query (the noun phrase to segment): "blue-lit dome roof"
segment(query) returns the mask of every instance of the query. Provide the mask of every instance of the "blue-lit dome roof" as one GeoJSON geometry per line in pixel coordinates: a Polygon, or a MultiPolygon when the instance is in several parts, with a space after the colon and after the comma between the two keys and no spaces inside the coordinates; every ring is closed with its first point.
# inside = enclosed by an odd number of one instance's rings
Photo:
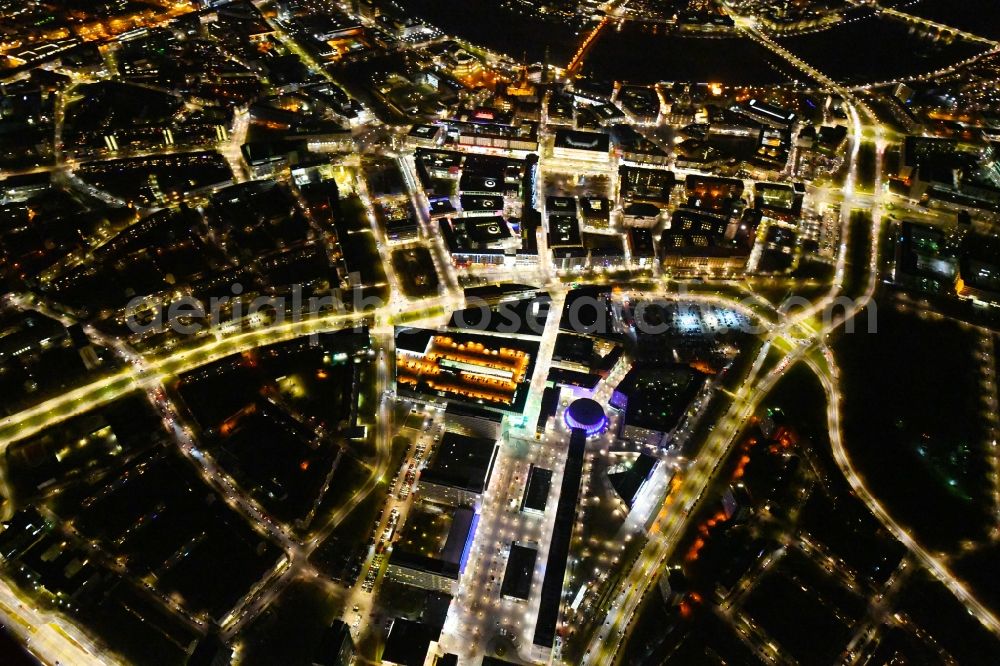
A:
{"type": "Polygon", "coordinates": [[[584,430],[589,437],[601,433],[606,429],[608,421],[603,408],[597,401],[589,398],[580,398],[571,403],[564,413],[564,421],[569,428],[579,428],[584,430]]]}

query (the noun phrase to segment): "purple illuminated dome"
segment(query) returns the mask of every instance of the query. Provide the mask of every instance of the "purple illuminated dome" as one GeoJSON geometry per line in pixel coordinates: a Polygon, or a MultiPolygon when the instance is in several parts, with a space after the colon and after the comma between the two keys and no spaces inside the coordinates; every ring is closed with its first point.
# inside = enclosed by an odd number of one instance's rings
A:
{"type": "Polygon", "coordinates": [[[594,400],[587,398],[580,398],[571,403],[564,413],[564,421],[569,428],[579,428],[585,431],[588,437],[599,434],[605,430],[608,424],[608,420],[601,405],[594,400]]]}

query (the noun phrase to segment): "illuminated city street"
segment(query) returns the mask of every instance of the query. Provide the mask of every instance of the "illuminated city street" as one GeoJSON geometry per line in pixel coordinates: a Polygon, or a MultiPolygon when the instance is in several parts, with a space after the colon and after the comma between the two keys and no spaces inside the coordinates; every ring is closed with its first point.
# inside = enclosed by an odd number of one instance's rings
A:
{"type": "Polygon", "coordinates": [[[1000,360],[1000,30],[989,0],[801,0],[554,1],[386,0],[114,0],[92,7],[58,0],[0,1],[0,652],[3,664],[495,666],[499,664],[994,664],[1000,654],[1000,606],[993,574],[1000,563],[1000,360]]]}

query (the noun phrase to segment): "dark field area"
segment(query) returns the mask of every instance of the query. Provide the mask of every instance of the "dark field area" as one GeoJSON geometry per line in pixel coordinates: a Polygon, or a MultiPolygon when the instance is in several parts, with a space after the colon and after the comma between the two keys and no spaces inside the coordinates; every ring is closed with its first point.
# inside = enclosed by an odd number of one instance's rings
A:
{"type": "Polygon", "coordinates": [[[896,519],[913,530],[916,538],[932,548],[951,550],[963,539],[978,539],[984,535],[991,503],[983,445],[986,431],[977,362],[972,354],[976,346],[976,334],[952,323],[929,321],[897,312],[886,297],[878,302],[878,332],[846,334],[835,345],[842,372],[845,446],[853,463],[869,487],[896,519]]]}
{"type": "Polygon", "coordinates": [[[850,627],[836,616],[836,610],[831,604],[817,599],[814,593],[803,591],[800,581],[790,576],[772,574],[759,583],[746,602],[745,609],[764,630],[801,663],[835,663],[837,656],[850,635],[850,627]]]}
{"type": "Polygon", "coordinates": [[[995,613],[1000,609],[1000,578],[996,574],[1000,561],[1000,545],[994,543],[981,546],[978,550],[956,559],[952,567],[953,574],[968,582],[969,588],[973,590],[979,600],[986,605],[995,613]]]}
{"type": "Polygon", "coordinates": [[[6,628],[0,626],[0,660],[9,666],[33,666],[37,663],[21,645],[17,638],[12,634],[8,632],[6,628]]]}
{"type": "Polygon", "coordinates": [[[826,396],[817,378],[805,364],[799,363],[787,373],[768,396],[767,403],[794,417],[794,426],[802,440],[810,446],[812,455],[828,472],[825,489],[815,488],[797,515],[799,531],[838,559],[849,569],[874,586],[882,586],[898,567],[906,549],[887,531],[855,495],[839,470],[831,452],[826,413],[826,396]]]}
{"type": "Polygon", "coordinates": [[[1000,648],[1000,641],[974,617],[964,607],[943,584],[926,573],[920,573],[907,583],[901,591],[897,601],[896,610],[905,614],[957,660],[962,666],[984,666],[996,664],[1000,648]]]}
{"type": "Polygon", "coordinates": [[[667,608],[658,592],[654,592],[645,598],[636,617],[633,633],[623,647],[624,658],[621,663],[639,666],[658,666],[664,664],[708,664],[729,663],[750,666],[764,663],[739,637],[731,625],[709,610],[700,608],[691,625],[679,622],[677,608],[667,608]]]}

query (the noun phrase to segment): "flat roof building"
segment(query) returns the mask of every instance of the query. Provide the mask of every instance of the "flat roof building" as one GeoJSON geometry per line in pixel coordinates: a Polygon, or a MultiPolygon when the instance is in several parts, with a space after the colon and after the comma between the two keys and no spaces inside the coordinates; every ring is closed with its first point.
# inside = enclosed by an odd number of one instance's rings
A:
{"type": "Polygon", "coordinates": [[[432,643],[436,643],[440,636],[441,628],[404,618],[397,618],[392,621],[381,658],[381,663],[399,666],[423,666],[425,662],[432,643]]]}
{"type": "Polygon", "coordinates": [[[566,332],[559,332],[554,343],[552,361],[570,368],[582,371],[590,371],[595,357],[595,340],[588,336],[566,332]]]}
{"type": "Polygon", "coordinates": [[[669,159],[669,155],[655,143],[639,133],[629,125],[617,124],[612,127],[610,133],[622,159],[639,164],[645,164],[666,165],[669,159]]]}
{"type": "Polygon", "coordinates": [[[461,177],[459,183],[459,190],[462,195],[477,195],[486,197],[499,196],[503,195],[505,188],[505,184],[503,180],[492,175],[480,175],[473,172],[465,171],[461,177]]]}
{"type": "Polygon", "coordinates": [[[459,199],[462,212],[466,215],[502,215],[504,208],[504,202],[503,197],[494,195],[480,195],[482,194],[470,195],[462,194],[459,199]]]}
{"type": "Polygon", "coordinates": [[[636,366],[629,371],[617,386],[609,404],[623,413],[619,423],[619,436],[625,439],[659,447],[667,444],[694,399],[705,383],[704,375],[688,367],[679,365],[660,366],[636,366]]]}
{"type": "Polygon", "coordinates": [[[558,129],[555,133],[555,137],[553,145],[553,155],[558,158],[573,160],[601,162],[607,162],[610,158],[610,138],[607,134],[591,132],[583,132],[567,129],[558,129]]]}
{"type": "Polygon", "coordinates": [[[619,166],[620,186],[620,197],[627,202],[644,202],[657,204],[661,208],[669,204],[671,192],[675,184],[675,178],[673,172],[666,170],[627,166],[619,166]]]}
{"type": "Polygon", "coordinates": [[[652,232],[649,228],[631,227],[627,230],[627,242],[633,265],[644,267],[652,264],[655,259],[655,249],[652,232]]]}
{"type": "Polygon", "coordinates": [[[354,656],[354,646],[348,625],[340,619],[336,619],[324,632],[312,662],[313,666],[349,666],[354,656]]]}
{"type": "Polygon", "coordinates": [[[575,197],[553,196],[548,196],[546,199],[546,212],[550,215],[555,214],[559,214],[575,216],[577,211],[577,202],[575,197]]]}
{"type": "Polygon", "coordinates": [[[407,521],[407,527],[394,545],[385,576],[391,580],[423,589],[454,596],[474,537],[479,515],[469,508],[453,508],[425,501],[412,509],[413,516],[407,521]]]}
{"type": "Polygon", "coordinates": [[[644,485],[651,475],[659,461],[658,459],[645,453],[640,453],[638,457],[631,463],[613,468],[608,471],[608,478],[611,486],[627,507],[631,509],[641,492],[644,485]]]}
{"type": "Polygon", "coordinates": [[[458,144],[465,146],[474,146],[516,151],[522,151],[533,152],[538,150],[538,139],[537,124],[529,121],[523,121],[516,125],[510,125],[501,123],[473,122],[450,120],[448,123],[450,135],[455,136],[458,144]]]}
{"type": "Polygon", "coordinates": [[[662,264],[666,267],[693,270],[732,270],[745,267],[750,255],[751,247],[727,238],[729,221],[726,217],[689,209],[678,209],[672,216],[669,228],[665,229],[660,236],[659,248],[662,264]]]}
{"type": "Polygon", "coordinates": [[[499,412],[454,402],[449,402],[445,411],[445,425],[448,430],[468,435],[497,440],[502,433],[504,415],[499,412]]]}
{"type": "Polygon", "coordinates": [[[559,386],[547,386],[543,391],[540,410],[536,426],[536,434],[541,435],[547,428],[550,421],[555,415],[558,408],[559,395],[561,390],[559,386]]]}
{"type": "Polygon", "coordinates": [[[543,514],[547,505],[548,498],[551,487],[552,471],[531,464],[529,471],[521,506],[522,511],[539,515],[543,514]]]}
{"type": "Polygon", "coordinates": [[[522,600],[527,600],[529,596],[538,552],[536,547],[532,547],[512,542],[501,587],[501,596],[522,600]]]}
{"type": "Polygon", "coordinates": [[[656,227],[659,223],[662,210],[661,206],[652,203],[640,201],[636,201],[623,205],[622,218],[624,224],[627,229],[639,228],[646,229],[651,229],[656,227]]]}
{"type": "Polygon", "coordinates": [[[432,461],[419,475],[419,489],[423,496],[439,501],[471,506],[478,500],[488,487],[499,449],[497,442],[493,439],[467,436],[453,432],[445,432],[432,461]]]}
{"type": "Polygon", "coordinates": [[[585,223],[591,226],[603,228],[608,226],[610,219],[611,203],[608,199],[600,197],[581,197],[579,204],[579,209],[580,215],[585,223]]]}
{"type": "Polygon", "coordinates": [[[569,247],[582,247],[582,238],[579,224],[575,215],[554,214],[549,217],[549,226],[548,243],[550,248],[569,247]]]}
{"type": "Polygon", "coordinates": [[[444,137],[444,131],[443,127],[435,125],[422,125],[418,124],[413,126],[407,136],[407,142],[411,145],[419,147],[432,147],[442,144],[444,137]]]}
{"type": "Polygon", "coordinates": [[[961,259],[957,276],[955,280],[955,290],[959,297],[969,299],[977,303],[988,305],[995,305],[1000,304],[1000,262],[996,259],[987,259],[980,256],[966,255],[961,259]]]}
{"type": "Polygon", "coordinates": [[[745,104],[734,107],[735,112],[768,126],[783,129],[790,129],[796,121],[797,115],[793,112],[761,101],[754,98],[745,104]]]}
{"type": "Polygon", "coordinates": [[[583,467],[586,436],[584,430],[574,429],[571,435],[550,544],[542,586],[538,616],[533,637],[533,644],[538,648],[544,650],[552,648],[556,637],[562,605],[564,579],[577,506],[583,467]]]}

